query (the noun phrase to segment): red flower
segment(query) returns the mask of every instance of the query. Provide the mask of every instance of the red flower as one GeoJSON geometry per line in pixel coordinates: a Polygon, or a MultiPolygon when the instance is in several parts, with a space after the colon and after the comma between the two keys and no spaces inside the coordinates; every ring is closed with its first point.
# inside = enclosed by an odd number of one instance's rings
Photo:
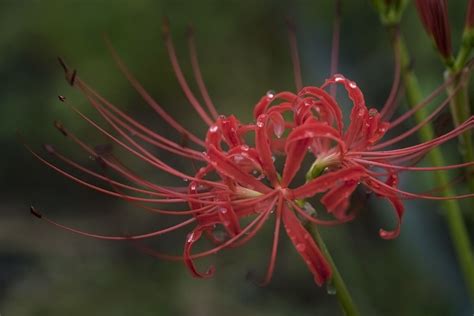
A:
{"type": "Polygon", "coordinates": [[[189,182],[186,187],[170,187],[153,183],[141,177],[123,165],[106,147],[92,148],[57,122],[57,128],[106,168],[114,171],[125,180],[119,181],[85,167],[60,154],[52,145],[45,145],[46,151],[68,165],[113,187],[113,189],[87,182],[32,152],[38,159],[65,176],[94,190],[129,201],[147,210],[165,215],[188,217],[179,224],[145,234],[129,236],[106,236],[82,231],[56,223],[32,208],[33,214],[61,228],[94,238],[113,240],[139,240],[153,237],[193,225],[184,243],[183,256],[176,256],[151,253],[166,258],[183,260],[195,277],[207,277],[213,274],[213,267],[203,273],[195,269],[194,260],[217,252],[223,249],[241,246],[253,238],[270,218],[274,217],[274,236],[268,268],[263,284],[269,283],[273,273],[282,223],[286,233],[310,270],[317,284],[322,285],[331,275],[331,268],[318,246],[303,225],[305,221],[320,225],[333,225],[350,221],[356,216],[350,209],[350,197],[358,186],[363,186],[389,201],[396,212],[398,223],[392,231],[380,230],[380,236],[385,239],[397,238],[404,209],[402,201],[410,198],[443,199],[472,197],[472,194],[449,197],[440,197],[428,194],[406,192],[398,188],[398,176],[401,171],[428,171],[463,167],[474,163],[461,164],[435,168],[410,166],[430,150],[473,127],[474,121],[472,117],[452,131],[427,142],[404,148],[389,150],[385,149],[416,132],[422,125],[435,117],[450,101],[446,99],[424,122],[396,136],[381,142],[388,131],[395,128],[442,91],[443,85],[423,103],[394,120],[389,122],[399,79],[396,79],[391,95],[380,113],[375,108],[368,109],[361,91],[354,82],[336,74],[319,87],[306,86],[296,94],[290,92],[268,93],[254,106],[254,123],[242,124],[234,115],[219,117],[202,80],[192,37],[189,38],[192,64],[199,89],[205,102],[204,108],[189,87],[179,65],[171,39],[166,32],[166,44],[175,73],[183,91],[202,120],[209,125],[205,141],[199,138],[166,113],[133,76],[112,49],[112,54],[118,65],[133,86],[150,106],[176,131],[190,141],[193,145],[182,145],[154,132],[120,110],[90,87],[62,62],[68,81],[82,91],[90,103],[110,125],[110,132],[69,104],[71,108],[113,142],[156,169],[189,182]],[[165,150],[200,167],[195,174],[189,175],[166,163],[145,147],[143,143],[165,150]],[[341,107],[326,89],[339,84],[344,87],[352,103],[349,126],[345,129],[341,107]],[[334,220],[326,220],[316,216],[305,199],[321,194],[320,201],[334,220]],[[193,246],[204,236],[215,244],[213,248],[199,253],[192,253],[193,246]],[[155,208],[148,205],[184,205],[189,206],[182,210],[171,210],[166,207],[155,208]],[[296,175],[308,170],[306,183],[296,175]],[[307,170],[304,160],[309,157],[314,161],[307,170]]]}

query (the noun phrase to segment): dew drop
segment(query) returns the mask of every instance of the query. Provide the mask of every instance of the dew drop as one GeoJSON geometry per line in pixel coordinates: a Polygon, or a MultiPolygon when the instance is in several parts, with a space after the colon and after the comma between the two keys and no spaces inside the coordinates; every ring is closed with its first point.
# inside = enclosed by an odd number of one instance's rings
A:
{"type": "Polygon", "coordinates": [[[273,99],[275,95],[275,91],[273,90],[269,90],[266,92],[266,96],[270,99],[273,99]]]}
{"type": "Polygon", "coordinates": [[[303,206],[303,208],[307,214],[313,216],[311,215],[316,215],[317,213],[316,209],[308,202],[305,202],[303,206]]]}
{"type": "Polygon", "coordinates": [[[264,123],[264,122],[259,120],[258,122],[257,120],[257,126],[261,128],[263,128],[265,124],[264,123]]]}
{"type": "Polygon", "coordinates": [[[349,88],[350,87],[354,89],[358,86],[357,85],[355,82],[351,81],[349,84],[349,88]]]}
{"type": "Polygon", "coordinates": [[[327,293],[330,295],[335,295],[337,292],[336,288],[333,283],[334,282],[331,281],[327,282],[326,287],[327,293]]]}
{"type": "Polygon", "coordinates": [[[277,138],[281,138],[282,134],[283,135],[285,128],[284,124],[275,124],[274,122],[273,130],[274,128],[274,132],[277,138]]]}
{"type": "Polygon", "coordinates": [[[306,249],[306,245],[302,243],[300,243],[296,245],[296,249],[300,252],[304,252],[306,249]]]}
{"type": "Polygon", "coordinates": [[[219,207],[218,210],[220,213],[225,214],[229,211],[228,210],[226,207],[219,207]]]}
{"type": "Polygon", "coordinates": [[[335,82],[339,82],[344,80],[344,77],[342,75],[336,74],[338,75],[334,75],[334,78],[335,82]]]}
{"type": "Polygon", "coordinates": [[[190,180],[188,178],[184,178],[182,179],[184,182],[188,182],[190,180]]]}
{"type": "Polygon", "coordinates": [[[243,161],[244,160],[244,156],[240,154],[237,154],[233,156],[233,158],[234,162],[239,163],[243,161]]]}
{"type": "Polygon", "coordinates": [[[209,127],[209,132],[214,133],[218,131],[218,126],[216,125],[211,125],[210,129],[209,127]]]}
{"type": "Polygon", "coordinates": [[[187,239],[187,243],[191,243],[195,241],[195,235],[193,231],[192,233],[188,234],[187,239]]]}

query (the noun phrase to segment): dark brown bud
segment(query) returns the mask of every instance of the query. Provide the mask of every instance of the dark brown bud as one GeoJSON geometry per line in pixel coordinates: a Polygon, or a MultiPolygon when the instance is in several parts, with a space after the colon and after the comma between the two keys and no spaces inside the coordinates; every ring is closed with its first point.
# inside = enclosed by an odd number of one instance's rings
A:
{"type": "Polygon", "coordinates": [[[447,0],[416,0],[416,7],[423,25],[427,33],[432,37],[439,52],[445,59],[451,58],[452,54],[451,42],[450,27],[448,17],[447,0]]]}

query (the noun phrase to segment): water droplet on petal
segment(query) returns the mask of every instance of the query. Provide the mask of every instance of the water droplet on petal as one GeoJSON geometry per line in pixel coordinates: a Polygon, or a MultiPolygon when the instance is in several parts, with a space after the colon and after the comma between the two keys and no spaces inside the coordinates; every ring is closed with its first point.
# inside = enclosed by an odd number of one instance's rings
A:
{"type": "Polygon", "coordinates": [[[351,81],[349,84],[349,88],[350,87],[354,89],[358,86],[357,85],[355,82],[351,81]]]}
{"type": "Polygon", "coordinates": [[[334,282],[331,281],[327,282],[326,287],[327,293],[330,295],[335,295],[337,292],[336,288],[333,283],[334,282]]]}
{"type": "Polygon", "coordinates": [[[210,132],[214,133],[218,131],[218,129],[219,129],[217,125],[211,125],[209,129],[209,133],[210,132]]]}
{"type": "Polygon", "coordinates": [[[273,90],[268,90],[266,94],[267,97],[271,99],[273,99],[275,95],[275,91],[273,90]]]}
{"type": "Polygon", "coordinates": [[[188,234],[187,239],[187,243],[191,243],[195,241],[195,236],[194,232],[192,232],[188,234]]]}
{"type": "Polygon", "coordinates": [[[243,161],[245,159],[243,155],[239,154],[237,154],[233,156],[234,162],[239,163],[243,161]]]}
{"type": "Polygon", "coordinates": [[[306,245],[302,243],[300,243],[296,245],[296,249],[300,252],[304,252],[306,249],[306,245]]]}
{"type": "Polygon", "coordinates": [[[335,77],[334,78],[335,82],[339,82],[345,79],[344,78],[342,75],[338,74],[333,76],[335,77]]]}
{"type": "Polygon", "coordinates": [[[219,207],[218,210],[220,213],[225,214],[227,213],[228,209],[225,207],[219,207]]]}
{"type": "Polygon", "coordinates": [[[316,209],[308,202],[305,202],[303,206],[303,208],[308,215],[312,216],[317,214],[317,213],[316,209]]]}
{"type": "Polygon", "coordinates": [[[273,126],[274,132],[277,137],[277,138],[281,138],[282,134],[283,135],[285,128],[284,124],[275,124],[274,122],[273,126]]]}

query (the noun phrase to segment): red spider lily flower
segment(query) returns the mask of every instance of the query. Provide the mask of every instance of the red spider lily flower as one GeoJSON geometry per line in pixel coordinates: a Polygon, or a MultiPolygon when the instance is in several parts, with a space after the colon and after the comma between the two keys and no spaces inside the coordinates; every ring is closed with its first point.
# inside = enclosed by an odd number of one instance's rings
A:
{"type": "Polygon", "coordinates": [[[62,101],[112,142],[158,170],[189,182],[185,187],[171,187],[157,184],[143,178],[122,164],[107,147],[92,147],[57,122],[56,128],[99,162],[101,166],[113,171],[123,179],[119,180],[85,167],[63,155],[51,145],[44,145],[46,151],[63,163],[106,184],[102,186],[89,182],[41,156],[27,147],[41,161],[68,178],[92,189],[127,201],[148,211],[186,219],[175,225],[151,232],[137,235],[109,236],[82,231],[53,221],[32,207],[32,213],[54,225],[82,235],[105,240],[131,240],[135,242],[184,228],[189,230],[181,257],[148,251],[162,258],[182,260],[195,277],[210,277],[215,268],[200,273],[193,260],[217,253],[221,250],[244,245],[256,235],[270,218],[274,217],[274,234],[269,263],[262,285],[268,283],[273,275],[282,227],[309,269],[318,285],[322,285],[332,274],[330,266],[318,246],[304,226],[305,221],[318,225],[335,225],[353,220],[356,214],[350,211],[350,198],[358,186],[363,186],[390,202],[396,212],[397,224],[393,230],[380,230],[380,236],[385,239],[398,237],[404,209],[403,200],[415,198],[430,199],[456,199],[472,197],[474,193],[443,198],[427,193],[410,193],[398,188],[398,176],[403,171],[432,171],[470,166],[474,162],[440,167],[417,167],[411,166],[429,151],[473,127],[473,117],[451,131],[426,142],[398,149],[386,149],[415,132],[444,109],[451,100],[445,99],[425,121],[395,137],[383,140],[385,135],[442,92],[454,79],[448,80],[421,104],[394,120],[390,120],[398,84],[399,74],[395,74],[394,86],[386,103],[380,112],[373,108],[367,108],[362,92],[354,82],[341,75],[334,75],[319,87],[309,85],[296,92],[266,93],[254,107],[254,122],[245,125],[234,116],[219,116],[202,79],[192,34],[189,38],[190,54],[195,77],[205,106],[201,104],[190,88],[182,72],[166,27],[165,40],[174,72],[185,95],[208,129],[204,141],[188,130],[166,112],[129,71],[112,48],[112,54],[119,67],[131,84],[143,98],[175,131],[193,143],[188,145],[179,144],[153,131],[128,115],[95,91],[61,60],[68,82],[82,92],[89,102],[109,125],[108,130],[84,114],[61,96],[62,101]],[[151,152],[144,144],[172,153],[180,159],[187,159],[200,168],[193,174],[188,174],[167,163],[151,152]],[[345,128],[341,109],[336,99],[326,90],[341,84],[352,102],[350,124],[345,128]],[[334,219],[325,219],[314,214],[309,207],[303,207],[305,199],[318,197],[325,210],[334,219]],[[204,237],[215,245],[206,251],[193,252],[193,246],[204,237]],[[179,210],[171,209],[170,205],[186,206],[179,210]],[[313,162],[309,167],[304,161],[309,156],[313,162]],[[305,183],[297,174],[307,174],[305,183]]]}
{"type": "Polygon", "coordinates": [[[448,11],[447,0],[416,0],[416,7],[423,25],[427,33],[432,37],[439,52],[446,59],[450,59],[452,56],[450,28],[448,17],[448,11]]]}

